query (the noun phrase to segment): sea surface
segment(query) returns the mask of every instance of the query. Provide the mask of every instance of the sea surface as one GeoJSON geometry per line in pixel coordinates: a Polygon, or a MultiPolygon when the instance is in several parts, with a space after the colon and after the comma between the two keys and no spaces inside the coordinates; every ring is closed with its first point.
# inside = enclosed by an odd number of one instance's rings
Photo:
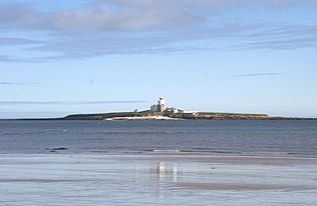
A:
{"type": "Polygon", "coordinates": [[[229,158],[201,155],[148,155],[140,154],[136,155],[82,154],[57,154],[0,154],[0,206],[47,206],[130,206],[200,206],[204,205],[235,206],[289,206],[293,205],[308,206],[316,206],[317,199],[316,192],[317,165],[316,160],[300,158],[274,158],[269,161],[265,158],[255,158],[253,162],[247,157],[235,157],[228,162],[229,158]]]}
{"type": "Polygon", "coordinates": [[[283,155],[307,157],[317,157],[317,121],[264,121],[242,120],[238,121],[210,120],[205,121],[195,120],[173,121],[24,121],[2,120],[0,123],[0,153],[5,154],[42,154],[55,152],[70,153],[130,153],[137,152],[141,153],[152,152],[170,152],[207,154],[254,155],[283,155]],[[53,150],[62,147],[67,150],[53,150]]]}
{"type": "Polygon", "coordinates": [[[289,206],[294,205],[315,206],[317,201],[317,121],[311,121],[7,121],[1,120],[0,125],[0,206],[41,206],[45,205],[54,206],[128,206],[171,205],[199,206],[204,205],[239,206],[289,206]]]}

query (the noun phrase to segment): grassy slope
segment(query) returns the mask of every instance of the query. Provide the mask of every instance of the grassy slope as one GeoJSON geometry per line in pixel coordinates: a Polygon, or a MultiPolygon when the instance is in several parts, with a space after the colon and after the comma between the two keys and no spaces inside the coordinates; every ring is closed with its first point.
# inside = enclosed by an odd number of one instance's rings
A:
{"type": "Polygon", "coordinates": [[[153,115],[161,115],[178,118],[189,119],[262,119],[269,118],[269,116],[265,114],[248,114],[226,113],[222,113],[204,112],[200,112],[195,115],[189,113],[167,114],[157,113],[153,113],[147,110],[146,111],[136,112],[120,112],[110,113],[88,114],[82,114],[70,115],[64,118],[64,119],[69,120],[103,120],[108,118],[121,117],[139,117],[153,115]]]}
{"type": "Polygon", "coordinates": [[[152,114],[148,111],[143,111],[141,112],[119,112],[107,113],[89,114],[78,114],[66,116],[64,119],[69,120],[101,120],[109,118],[118,117],[137,117],[146,116],[152,114]]]}

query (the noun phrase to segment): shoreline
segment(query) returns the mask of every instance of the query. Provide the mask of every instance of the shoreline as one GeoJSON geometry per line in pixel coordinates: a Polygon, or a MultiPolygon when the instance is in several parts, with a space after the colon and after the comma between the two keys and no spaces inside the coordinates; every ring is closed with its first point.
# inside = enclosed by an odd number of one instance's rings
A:
{"type": "Polygon", "coordinates": [[[273,205],[277,202],[283,202],[283,205],[290,205],[295,202],[299,205],[315,205],[317,199],[315,194],[317,190],[316,180],[317,176],[317,158],[281,158],[214,156],[180,155],[140,155],[78,154],[54,153],[48,154],[16,155],[12,154],[0,155],[0,173],[4,175],[0,179],[0,198],[2,202],[17,205],[43,205],[43,199],[47,202],[53,202],[57,205],[76,205],[80,202],[88,202],[92,205],[116,204],[130,205],[132,201],[136,205],[162,205],[186,205],[190,202],[199,202],[199,205],[218,205],[226,200],[227,205],[263,205],[273,205]]]}
{"type": "Polygon", "coordinates": [[[184,119],[168,117],[166,116],[159,116],[151,115],[153,116],[149,116],[133,117],[115,117],[103,119],[107,121],[122,120],[170,120],[175,121],[180,120],[184,120],[184,119]]]}
{"type": "Polygon", "coordinates": [[[191,121],[317,121],[317,118],[303,118],[281,117],[259,118],[250,119],[249,117],[248,119],[244,118],[240,119],[230,118],[181,118],[153,118],[149,118],[145,116],[146,117],[117,117],[101,119],[92,119],[88,118],[88,119],[83,118],[83,119],[79,118],[77,119],[57,118],[30,118],[8,119],[0,119],[0,121],[105,121],[122,120],[137,121],[141,120],[148,121],[168,121],[170,120],[175,121],[173,120],[180,121],[178,120],[186,121],[184,120],[191,121]]]}
{"type": "Polygon", "coordinates": [[[252,161],[250,162],[260,161],[260,162],[269,160],[274,161],[293,161],[299,163],[306,160],[315,162],[317,165],[317,157],[311,156],[289,156],[285,155],[263,154],[244,154],[246,155],[239,154],[235,155],[231,154],[222,154],[200,153],[189,153],[167,152],[142,152],[132,151],[120,152],[102,151],[80,152],[67,152],[57,151],[59,152],[49,153],[0,153],[0,157],[7,156],[50,156],[54,155],[61,156],[85,156],[108,157],[130,158],[143,159],[164,159],[167,161],[175,159],[184,160],[186,159],[191,160],[204,161],[209,160],[220,161],[224,160],[228,162],[243,161],[252,161]]]}
{"type": "Polygon", "coordinates": [[[129,153],[123,154],[99,153],[50,153],[48,154],[0,154],[0,165],[7,164],[11,164],[10,161],[14,161],[18,159],[29,159],[35,162],[39,162],[41,164],[48,162],[54,161],[55,158],[60,159],[88,159],[96,161],[110,160],[120,162],[132,162],[136,163],[143,162],[149,162],[171,164],[177,162],[180,164],[186,164],[189,162],[199,164],[205,164],[211,166],[212,171],[219,165],[235,166],[248,167],[252,166],[261,167],[299,167],[297,168],[305,167],[310,165],[317,166],[317,157],[297,157],[275,156],[242,156],[216,155],[186,154],[188,155],[180,154],[133,154],[129,153]]]}

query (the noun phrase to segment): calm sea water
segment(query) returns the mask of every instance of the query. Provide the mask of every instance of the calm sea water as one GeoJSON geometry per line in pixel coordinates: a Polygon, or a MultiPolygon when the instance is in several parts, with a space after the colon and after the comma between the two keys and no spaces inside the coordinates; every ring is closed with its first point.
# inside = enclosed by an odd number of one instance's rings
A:
{"type": "Polygon", "coordinates": [[[296,158],[284,158],[289,156],[317,157],[317,121],[0,121],[0,205],[17,206],[33,205],[80,206],[123,205],[129,206],[156,205],[188,205],[192,206],[209,205],[238,206],[276,206],[295,205],[316,206],[317,168],[316,159],[296,158]],[[235,155],[255,154],[268,155],[282,155],[282,158],[254,157],[231,157],[235,155]],[[65,147],[69,149],[52,152],[52,148],[65,147]],[[170,155],[179,154],[188,151],[190,155],[170,155]],[[209,156],[204,154],[223,154],[220,156],[209,156]],[[230,157],[225,157],[228,153],[230,157]]]}
{"type": "Polygon", "coordinates": [[[21,153],[50,153],[52,148],[66,147],[67,151],[57,151],[67,153],[106,152],[147,152],[151,151],[156,152],[164,151],[175,152],[192,152],[218,154],[262,154],[304,156],[308,156],[317,157],[317,121],[0,121],[0,153],[16,154],[21,153]]]}

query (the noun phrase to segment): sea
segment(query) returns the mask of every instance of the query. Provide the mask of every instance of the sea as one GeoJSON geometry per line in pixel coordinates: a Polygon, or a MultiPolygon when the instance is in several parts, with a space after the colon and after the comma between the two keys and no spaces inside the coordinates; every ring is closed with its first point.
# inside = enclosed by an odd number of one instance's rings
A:
{"type": "Polygon", "coordinates": [[[195,120],[173,121],[72,121],[57,121],[9,120],[0,120],[0,154],[41,154],[57,152],[62,153],[151,153],[182,153],[234,155],[271,155],[311,157],[317,157],[317,121],[267,120],[195,120]]]}
{"type": "Polygon", "coordinates": [[[315,206],[317,201],[317,121],[255,121],[251,120],[239,121],[214,120],[154,121],[29,121],[0,120],[0,206],[23,206],[27,205],[38,206],[102,206],[106,205],[115,206],[173,206],[178,205],[193,206],[210,205],[233,206],[281,206],[296,205],[315,206]]]}

